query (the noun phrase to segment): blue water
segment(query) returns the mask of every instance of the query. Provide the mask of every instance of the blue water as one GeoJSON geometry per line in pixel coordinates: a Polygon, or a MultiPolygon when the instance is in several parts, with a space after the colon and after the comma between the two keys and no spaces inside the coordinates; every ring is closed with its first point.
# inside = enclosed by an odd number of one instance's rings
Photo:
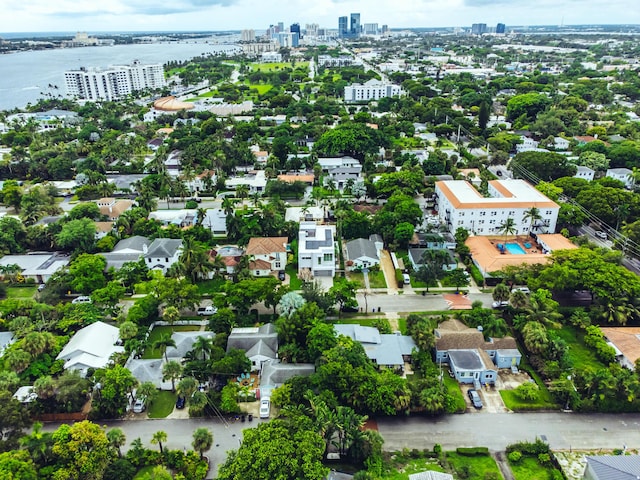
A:
{"type": "Polygon", "coordinates": [[[511,254],[519,255],[522,254],[526,254],[525,250],[518,244],[516,243],[506,243],[505,246],[506,250],[511,254]]]}

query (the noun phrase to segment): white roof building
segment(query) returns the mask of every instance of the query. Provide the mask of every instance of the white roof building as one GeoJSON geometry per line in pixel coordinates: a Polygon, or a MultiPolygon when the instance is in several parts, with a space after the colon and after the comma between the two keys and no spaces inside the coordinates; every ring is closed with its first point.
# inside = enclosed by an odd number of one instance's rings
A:
{"type": "Polygon", "coordinates": [[[34,253],[35,254],[17,255],[6,255],[0,259],[0,266],[5,266],[13,264],[17,264],[22,270],[22,275],[26,278],[30,278],[34,280],[38,283],[46,283],[52,275],[58,270],[65,267],[69,264],[69,256],[58,253],[53,254],[49,253],[44,254],[34,253]]]}
{"type": "Polygon", "coordinates": [[[577,166],[577,170],[575,175],[573,176],[576,178],[580,178],[584,179],[588,181],[592,181],[593,180],[595,175],[595,171],[592,169],[588,167],[584,166],[577,166]]]}
{"type": "Polygon", "coordinates": [[[607,169],[606,176],[620,181],[624,183],[626,188],[632,188],[634,184],[633,173],[630,169],[624,168],[615,168],[611,169],[607,169]]]}
{"type": "Polygon", "coordinates": [[[299,273],[304,269],[310,269],[312,276],[329,277],[334,277],[336,266],[334,239],[335,237],[335,226],[325,225],[319,225],[314,222],[301,222],[299,233],[298,256],[299,273]]]}
{"type": "Polygon", "coordinates": [[[249,188],[249,193],[262,193],[266,187],[267,181],[264,170],[260,170],[258,171],[252,172],[242,176],[238,176],[227,179],[225,182],[226,188],[235,189],[240,185],[247,185],[249,188]]]}
{"type": "Polygon", "coordinates": [[[489,182],[489,198],[484,198],[469,182],[452,180],[436,182],[436,209],[440,218],[447,226],[450,232],[454,233],[458,227],[462,227],[477,235],[493,235],[501,233],[500,226],[509,218],[513,219],[515,230],[512,234],[520,235],[529,233],[531,221],[525,214],[533,207],[537,208],[542,218],[533,224],[532,231],[539,233],[554,233],[560,206],[548,198],[528,183],[522,180],[498,180],[489,182]]]}
{"type": "Polygon", "coordinates": [[[372,100],[376,100],[383,98],[402,95],[404,92],[400,86],[390,83],[385,83],[375,79],[371,79],[363,84],[356,83],[345,87],[344,92],[344,98],[345,102],[366,102],[372,100]]]}
{"type": "Polygon", "coordinates": [[[113,354],[124,352],[124,347],[119,345],[120,340],[118,328],[107,324],[103,322],[98,321],[78,331],[69,341],[56,358],[65,360],[64,369],[70,369],[79,370],[82,376],[86,375],[89,368],[103,368],[109,364],[113,354]]]}

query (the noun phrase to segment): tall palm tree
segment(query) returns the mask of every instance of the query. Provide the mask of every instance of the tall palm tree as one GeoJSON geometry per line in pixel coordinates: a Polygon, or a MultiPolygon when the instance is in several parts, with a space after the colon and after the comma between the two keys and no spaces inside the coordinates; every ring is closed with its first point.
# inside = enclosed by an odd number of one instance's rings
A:
{"type": "Polygon", "coordinates": [[[515,234],[517,230],[514,218],[509,217],[498,226],[498,231],[504,234],[504,243],[506,243],[507,236],[515,234]]]}
{"type": "Polygon", "coordinates": [[[163,377],[163,381],[171,380],[172,386],[172,391],[175,392],[175,381],[181,377],[183,370],[182,365],[178,362],[173,360],[164,364],[162,370],[163,377]]]}
{"type": "Polygon", "coordinates": [[[535,207],[531,207],[531,208],[525,211],[523,216],[523,220],[529,220],[530,225],[529,226],[529,231],[533,233],[533,230],[538,228],[538,226],[534,224],[538,221],[543,219],[539,209],[535,207]]]}
{"type": "Polygon", "coordinates": [[[200,454],[200,459],[202,459],[204,452],[209,450],[213,444],[213,435],[209,429],[202,427],[194,430],[193,435],[193,440],[192,445],[194,449],[200,454]]]}
{"type": "Polygon", "coordinates": [[[158,431],[153,434],[151,441],[152,444],[158,444],[159,446],[160,452],[162,455],[163,451],[163,442],[167,442],[167,433],[163,431],[158,431]]]}
{"type": "Polygon", "coordinates": [[[229,197],[230,196],[225,196],[222,201],[221,207],[227,217],[233,214],[233,213],[235,209],[235,200],[229,197]]]}
{"type": "Polygon", "coordinates": [[[493,289],[492,296],[493,300],[498,301],[505,301],[509,299],[510,294],[510,290],[508,286],[504,283],[500,283],[493,289]]]}
{"type": "Polygon", "coordinates": [[[155,385],[151,381],[146,381],[139,385],[136,392],[136,396],[144,398],[148,407],[152,403],[157,396],[159,392],[155,385]]]}
{"type": "Polygon", "coordinates": [[[241,184],[236,187],[236,194],[237,198],[244,199],[249,195],[249,186],[245,184],[241,184]]]}
{"type": "Polygon", "coordinates": [[[203,361],[206,360],[207,356],[211,353],[213,347],[213,343],[211,338],[209,338],[202,336],[197,337],[192,346],[192,350],[196,356],[201,356],[203,361]]]}
{"type": "Polygon", "coordinates": [[[204,208],[198,208],[196,212],[197,217],[196,224],[197,226],[201,226],[207,214],[207,210],[204,208]]]}
{"type": "Polygon", "coordinates": [[[118,454],[118,457],[122,457],[121,447],[126,444],[126,436],[123,431],[119,428],[113,428],[106,433],[107,438],[111,447],[117,450],[118,454]]]}
{"type": "Polygon", "coordinates": [[[186,398],[190,398],[194,392],[198,389],[198,381],[193,377],[184,377],[179,381],[177,388],[178,393],[186,398]]]}
{"type": "Polygon", "coordinates": [[[166,333],[152,343],[152,348],[155,350],[160,350],[161,356],[164,356],[166,362],[168,362],[168,357],[167,359],[166,351],[168,347],[176,347],[176,344],[169,333],[166,333]]]}

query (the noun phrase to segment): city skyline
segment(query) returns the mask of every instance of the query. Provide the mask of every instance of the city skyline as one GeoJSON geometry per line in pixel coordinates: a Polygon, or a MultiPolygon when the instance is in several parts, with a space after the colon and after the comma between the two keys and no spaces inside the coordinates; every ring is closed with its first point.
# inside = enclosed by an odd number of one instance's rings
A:
{"type": "Polygon", "coordinates": [[[9,12],[8,21],[2,28],[5,32],[136,31],[208,31],[254,29],[263,30],[273,23],[317,23],[323,28],[338,29],[338,18],[358,11],[361,15],[361,24],[370,23],[388,24],[390,28],[469,26],[474,23],[484,23],[495,26],[498,22],[510,25],[640,24],[640,13],[635,0],[515,0],[450,0],[445,3],[441,0],[398,0],[391,5],[381,0],[360,1],[318,0],[312,3],[300,0],[292,0],[286,3],[270,0],[256,3],[249,0],[178,0],[166,6],[147,0],[105,0],[99,3],[91,2],[31,0],[10,4],[8,0],[0,0],[1,11],[9,12]]]}

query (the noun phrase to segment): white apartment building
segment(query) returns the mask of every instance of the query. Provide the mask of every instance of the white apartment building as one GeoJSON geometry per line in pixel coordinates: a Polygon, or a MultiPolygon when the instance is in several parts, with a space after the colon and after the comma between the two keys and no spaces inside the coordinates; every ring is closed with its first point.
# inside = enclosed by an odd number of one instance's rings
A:
{"type": "Polygon", "coordinates": [[[143,65],[137,60],[130,65],[112,66],[106,69],[82,68],[65,72],[65,82],[68,95],[79,99],[92,100],[113,100],[124,97],[136,91],[146,89],[158,89],[165,86],[164,71],[162,64],[143,65]]]}
{"type": "Polygon", "coordinates": [[[595,177],[595,171],[592,169],[588,167],[584,166],[577,166],[577,170],[575,175],[573,176],[576,178],[580,178],[584,179],[588,181],[592,181],[595,177]]]}
{"type": "Polygon", "coordinates": [[[635,182],[633,178],[633,172],[626,168],[614,168],[606,170],[606,176],[620,181],[625,184],[625,188],[629,189],[633,188],[635,182]]]}
{"type": "Polygon", "coordinates": [[[334,277],[336,268],[335,247],[334,243],[335,237],[335,226],[325,225],[319,225],[314,222],[300,221],[299,233],[298,258],[299,274],[305,269],[309,269],[314,277],[318,276],[325,277],[334,277]]]}
{"type": "Polygon", "coordinates": [[[362,84],[354,84],[345,87],[344,94],[344,100],[347,102],[365,102],[373,100],[376,100],[387,97],[399,96],[405,93],[399,85],[388,83],[384,83],[376,79],[372,79],[362,84]]]}
{"type": "Polygon", "coordinates": [[[436,207],[439,217],[447,226],[451,233],[455,233],[457,228],[462,227],[476,235],[493,235],[501,233],[500,227],[509,217],[515,221],[515,235],[521,235],[530,233],[531,220],[526,216],[526,212],[533,207],[537,208],[542,218],[534,223],[532,227],[533,233],[554,233],[556,228],[559,206],[528,183],[522,180],[498,180],[489,182],[489,198],[483,197],[468,181],[456,180],[436,182],[436,207]]]}

